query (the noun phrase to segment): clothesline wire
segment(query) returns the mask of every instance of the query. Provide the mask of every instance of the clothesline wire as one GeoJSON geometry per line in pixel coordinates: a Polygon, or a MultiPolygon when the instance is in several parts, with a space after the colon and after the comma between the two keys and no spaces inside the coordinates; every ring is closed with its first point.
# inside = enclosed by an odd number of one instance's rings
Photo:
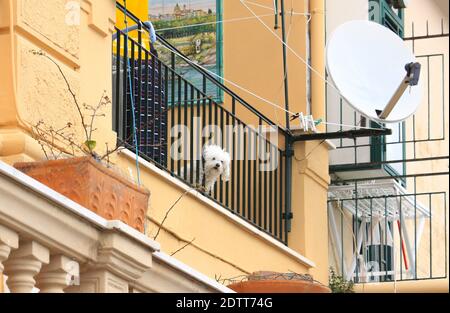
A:
{"type": "MultiPolygon", "coordinates": [[[[291,115],[296,115],[297,113],[292,112],[286,109],[271,101],[266,99],[251,91],[226,78],[219,75],[207,69],[199,64],[195,65],[200,68],[204,71],[217,78],[217,79],[222,80],[243,91],[268,104],[291,115]]],[[[354,125],[348,125],[344,124],[332,123],[322,121],[321,124],[331,125],[335,125],[344,127],[366,129],[379,130],[379,129],[354,125]]],[[[188,63],[193,63],[190,59],[181,54],[177,51],[171,48],[166,46],[162,46],[184,60],[188,63]]]]}
{"type": "MultiPolygon", "coordinates": [[[[303,63],[315,74],[321,79],[329,86],[338,93],[338,95],[344,98],[341,93],[334,84],[329,81],[325,76],[313,67],[303,58],[291,47],[281,38],[260,18],[256,15],[256,13],[245,3],[251,3],[251,2],[240,0],[241,4],[256,18],[257,18],[260,23],[278,40],[292,53],[303,63]]],[[[376,123],[383,128],[385,127],[379,123],[375,121],[374,122],[376,123]]]]}
{"type": "MultiPolygon", "coordinates": [[[[258,15],[250,8],[245,4],[247,3],[262,7],[267,9],[274,10],[274,8],[268,7],[254,2],[248,1],[240,0],[241,4],[247,8],[253,16],[244,18],[233,19],[214,22],[215,23],[230,21],[230,22],[248,19],[257,19],[267,29],[300,60],[326,83],[334,89],[340,95],[340,91],[319,72],[315,69],[294,50],[275,33],[261,18],[268,15],[258,15]]],[[[293,116],[298,114],[298,112],[292,112],[273,102],[260,96],[254,92],[239,85],[232,81],[213,72],[198,64],[195,64],[200,68],[211,75],[230,84],[235,87],[274,107],[275,108],[283,111],[293,116]]],[[[320,123],[327,125],[332,125],[344,127],[366,129],[374,129],[376,128],[365,127],[354,125],[349,125],[323,121],[320,123]]],[[[175,54],[189,63],[192,63],[192,61],[176,51],[163,45],[161,46],[175,54]]],[[[308,23],[311,19],[311,14],[307,13],[300,13],[294,12],[291,8],[290,14],[291,16],[296,15],[301,15],[308,16],[308,23]]],[[[162,29],[156,30],[159,31],[197,26],[200,24],[193,24],[179,27],[162,29]]]]}
{"type": "MultiPolygon", "coordinates": [[[[259,3],[254,2],[245,0],[243,1],[249,4],[269,10],[274,11],[274,8],[272,7],[266,6],[259,3]]],[[[292,9],[290,13],[288,14],[297,15],[309,16],[312,15],[308,12],[296,12],[292,9]]]]}

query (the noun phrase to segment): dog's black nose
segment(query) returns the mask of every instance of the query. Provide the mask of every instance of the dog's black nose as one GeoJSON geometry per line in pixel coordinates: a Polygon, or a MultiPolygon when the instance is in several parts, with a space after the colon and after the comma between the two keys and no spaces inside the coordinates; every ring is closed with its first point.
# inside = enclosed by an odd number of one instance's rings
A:
{"type": "Polygon", "coordinates": [[[218,168],[220,167],[220,163],[216,163],[215,167],[218,168]]]}

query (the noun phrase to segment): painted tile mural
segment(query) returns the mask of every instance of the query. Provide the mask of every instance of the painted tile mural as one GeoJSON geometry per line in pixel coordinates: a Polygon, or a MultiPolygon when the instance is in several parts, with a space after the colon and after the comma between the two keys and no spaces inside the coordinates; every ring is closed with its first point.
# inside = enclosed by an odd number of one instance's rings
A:
{"type": "MultiPolygon", "coordinates": [[[[221,61],[221,26],[217,21],[221,21],[220,10],[220,0],[149,0],[149,20],[151,20],[158,34],[162,35],[166,39],[190,59],[196,62],[210,71],[220,75],[222,66],[221,61]]],[[[185,79],[191,82],[202,91],[202,77],[194,70],[188,66],[182,59],[177,57],[176,62],[177,72],[183,75],[185,79]]],[[[212,96],[220,101],[220,93],[214,84],[207,82],[207,94],[212,96]]],[[[167,50],[161,47],[158,51],[161,59],[167,63],[165,64],[170,64],[170,55],[167,50]]]]}

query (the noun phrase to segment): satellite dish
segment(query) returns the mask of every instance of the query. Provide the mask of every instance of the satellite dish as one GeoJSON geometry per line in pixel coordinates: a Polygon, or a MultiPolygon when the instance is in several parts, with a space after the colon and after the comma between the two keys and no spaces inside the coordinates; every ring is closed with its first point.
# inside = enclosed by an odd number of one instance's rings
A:
{"type": "Polygon", "coordinates": [[[421,100],[421,88],[417,86],[420,73],[420,64],[416,63],[414,55],[405,45],[401,38],[384,26],[370,21],[352,21],[343,24],[334,31],[327,45],[327,71],[335,85],[345,100],[357,111],[371,119],[383,123],[393,123],[402,121],[416,112],[421,100]]]}

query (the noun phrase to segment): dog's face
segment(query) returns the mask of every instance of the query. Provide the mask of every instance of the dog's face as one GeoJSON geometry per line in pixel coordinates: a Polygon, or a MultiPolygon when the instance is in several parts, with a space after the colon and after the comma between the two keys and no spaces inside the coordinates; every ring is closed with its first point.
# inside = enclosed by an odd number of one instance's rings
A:
{"type": "Polygon", "coordinates": [[[203,152],[204,164],[204,168],[206,175],[218,177],[221,174],[224,181],[228,181],[230,176],[230,172],[229,168],[230,164],[230,154],[220,147],[215,145],[205,146],[203,152]]]}

